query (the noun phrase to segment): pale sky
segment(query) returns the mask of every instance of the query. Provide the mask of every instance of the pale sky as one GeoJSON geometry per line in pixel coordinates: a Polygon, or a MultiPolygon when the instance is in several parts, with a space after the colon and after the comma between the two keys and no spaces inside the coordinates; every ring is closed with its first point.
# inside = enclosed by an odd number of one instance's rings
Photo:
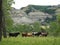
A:
{"type": "Polygon", "coordinates": [[[37,5],[56,5],[60,4],[60,0],[14,0],[15,2],[15,4],[12,4],[12,8],[13,7],[17,9],[21,9],[19,8],[24,7],[30,4],[37,5]]]}

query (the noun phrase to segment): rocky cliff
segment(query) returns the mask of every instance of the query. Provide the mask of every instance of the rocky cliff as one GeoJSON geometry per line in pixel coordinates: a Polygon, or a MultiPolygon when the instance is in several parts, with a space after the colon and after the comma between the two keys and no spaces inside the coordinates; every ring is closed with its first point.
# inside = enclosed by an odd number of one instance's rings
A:
{"type": "Polygon", "coordinates": [[[12,8],[10,12],[11,14],[11,18],[13,19],[14,23],[21,23],[19,24],[23,23],[27,23],[25,24],[29,23],[27,24],[32,23],[33,23],[37,21],[42,22],[47,22],[48,19],[48,22],[53,20],[53,22],[56,18],[56,11],[59,7],[60,9],[60,6],[55,5],[57,6],[45,6],[33,5],[28,5],[27,7],[23,7],[20,9],[18,9],[12,8]]]}

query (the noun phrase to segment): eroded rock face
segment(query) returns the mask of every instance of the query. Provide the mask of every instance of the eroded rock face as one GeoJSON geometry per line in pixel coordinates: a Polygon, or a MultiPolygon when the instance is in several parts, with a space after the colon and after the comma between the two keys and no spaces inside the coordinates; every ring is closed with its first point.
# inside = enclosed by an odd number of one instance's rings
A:
{"type": "Polygon", "coordinates": [[[52,18],[52,15],[47,14],[49,13],[37,12],[31,12],[28,14],[31,19],[35,19],[39,20],[39,19],[43,20],[47,18],[48,16],[48,18],[52,18]]]}
{"type": "MultiPolygon", "coordinates": [[[[11,17],[13,19],[14,23],[33,23],[37,21],[44,22],[46,18],[51,19],[53,18],[53,15],[36,9],[33,6],[27,6],[27,7],[25,7],[18,10],[18,9],[14,9],[13,7],[10,12],[11,13],[11,17]],[[28,12],[28,11],[30,11],[28,12]],[[27,13],[26,13],[27,12],[27,13]],[[28,13],[28,14],[27,14],[28,13]]],[[[48,9],[51,9],[50,7],[48,9]]],[[[55,9],[54,7],[52,9],[55,9]]],[[[35,6],[36,7],[36,6],[35,6]]],[[[51,6],[52,7],[52,6],[51,6]]]]}
{"type": "Polygon", "coordinates": [[[12,18],[15,23],[33,23],[37,21],[43,22],[46,18],[46,17],[51,18],[52,18],[52,16],[46,13],[40,12],[30,12],[28,15],[23,13],[24,12],[21,13],[16,15],[12,15],[12,18]]]}

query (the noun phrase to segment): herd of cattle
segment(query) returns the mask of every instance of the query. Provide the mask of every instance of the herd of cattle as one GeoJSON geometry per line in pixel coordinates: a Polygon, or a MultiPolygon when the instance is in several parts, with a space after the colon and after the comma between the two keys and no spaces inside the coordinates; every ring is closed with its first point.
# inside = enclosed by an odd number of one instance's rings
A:
{"type": "Polygon", "coordinates": [[[21,32],[23,33],[16,32],[12,32],[14,33],[10,32],[8,35],[10,36],[8,37],[17,37],[18,35],[22,35],[22,37],[31,37],[38,36],[42,36],[46,37],[48,34],[48,32],[21,32]]]}

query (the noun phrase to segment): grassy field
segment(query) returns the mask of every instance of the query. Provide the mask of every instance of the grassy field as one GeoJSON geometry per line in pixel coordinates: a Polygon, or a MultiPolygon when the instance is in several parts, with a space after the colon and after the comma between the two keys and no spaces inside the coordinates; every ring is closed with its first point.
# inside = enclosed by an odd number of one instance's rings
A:
{"type": "Polygon", "coordinates": [[[3,38],[1,42],[0,41],[0,45],[60,45],[60,38],[58,37],[21,37],[17,36],[19,37],[14,38],[16,37],[10,37],[9,39],[9,37],[5,39],[3,38]]]}

